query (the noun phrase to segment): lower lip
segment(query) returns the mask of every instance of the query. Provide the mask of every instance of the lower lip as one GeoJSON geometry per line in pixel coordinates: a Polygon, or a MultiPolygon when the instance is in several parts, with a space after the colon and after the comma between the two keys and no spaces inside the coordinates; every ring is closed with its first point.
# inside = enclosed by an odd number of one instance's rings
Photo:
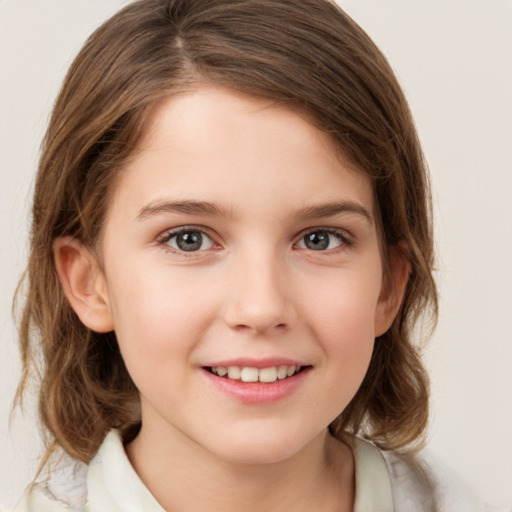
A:
{"type": "Polygon", "coordinates": [[[216,388],[216,389],[240,402],[250,404],[263,404],[276,402],[285,398],[294,393],[304,381],[311,368],[306,368],[291,377],[270,383],[247,383],[237,380],[233,380],[215,375],[204,369],[201,370],[205,376],[216,388]]]}

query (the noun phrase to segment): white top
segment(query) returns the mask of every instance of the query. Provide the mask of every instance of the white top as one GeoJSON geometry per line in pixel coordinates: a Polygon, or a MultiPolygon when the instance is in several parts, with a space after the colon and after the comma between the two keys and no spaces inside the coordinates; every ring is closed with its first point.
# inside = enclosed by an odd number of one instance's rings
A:
{"type": "MultiPolygon", "coordinates": [[[[78,462],[52,474],[50,479],[37,484],[26,491],[14,512],[165,512],[140,479],[127,458],[119,433],[113,429],[106,437],[99,450],[88,466],[78,462]]],[[[354,512],[431,512],[435,511],[434,500],[438,501],[437,510],[445,512],[479,512],[483,510],[473,502],[465,492],[446,493],[439,481],[435,497],[425,479],[420,477],[421,472],[405,459],[393,454],[383,454],[376,446],[355,437],[352,446],[355,460],[356,492],[354,512]]]]}

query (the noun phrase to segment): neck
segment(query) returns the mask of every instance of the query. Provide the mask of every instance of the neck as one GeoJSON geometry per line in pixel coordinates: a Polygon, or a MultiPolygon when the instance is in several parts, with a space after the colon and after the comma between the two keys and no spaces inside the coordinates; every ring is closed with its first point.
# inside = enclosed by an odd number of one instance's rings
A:
{"type": "Polygon", "coordinates": [[[354,466],[351,450],[345,445],[330,436],[326,430],[312,440],[297,453],[284,460],[266,464],[252,464],[229,461],[207,451],[179,432],[169,433],[143,427],[137,438],[125,448],[133,466],[146,486],[160,504],[169,512],[184,510],[225,512],[239,509],[245,512],[269,512],[288,510],[296,512],[316,510],[349,512],[353,508],[354,490],[354,466]]]}

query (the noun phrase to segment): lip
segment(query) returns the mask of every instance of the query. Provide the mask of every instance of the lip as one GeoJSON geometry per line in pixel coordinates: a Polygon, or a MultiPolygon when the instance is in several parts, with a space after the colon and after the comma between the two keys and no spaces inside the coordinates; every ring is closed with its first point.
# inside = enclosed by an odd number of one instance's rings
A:
{"type": "MultiPolygon", "coordinates": [[[[311,366],[306,366],[298,373],[288,378],[270,383],[247,383],[218,376],[210,372],[204,367],[201,368],[201,372],[207,380],[216,390],[241,403],[254,405],[261,404],[271,404],[285,399],[297,391],[304,382],[312,368],[311,366]]],[[[293,362],[287,363],[280,359],[279,363],[263,361],[259,360],[257,364],[244,359],[245,360],[230,360],[229,363],[223,362],[212,364],[212,366],[233,366],[261,368],[283,365],[293,365],[293,362]]]]}

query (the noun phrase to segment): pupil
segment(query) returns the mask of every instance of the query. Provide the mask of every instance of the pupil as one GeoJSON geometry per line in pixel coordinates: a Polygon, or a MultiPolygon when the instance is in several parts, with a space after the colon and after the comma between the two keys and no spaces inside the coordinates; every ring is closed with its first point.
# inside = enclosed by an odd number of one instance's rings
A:
{"type": "Polygon", "coordinates": [[[181,250],[190,252],[200,249],[202,242],[202,236],[200,232],[194,231],[190,231],[183,233],[179,234],[176,241],[177,245],[181,250]]]}
{"type": "Polygon", "coordinates": [[[324,250],[328,248],[329,244],[329,234],[325,232],[314,232],[306,235],[305,239],[305,243],[306,247],[312,250],[324,250]]]}

